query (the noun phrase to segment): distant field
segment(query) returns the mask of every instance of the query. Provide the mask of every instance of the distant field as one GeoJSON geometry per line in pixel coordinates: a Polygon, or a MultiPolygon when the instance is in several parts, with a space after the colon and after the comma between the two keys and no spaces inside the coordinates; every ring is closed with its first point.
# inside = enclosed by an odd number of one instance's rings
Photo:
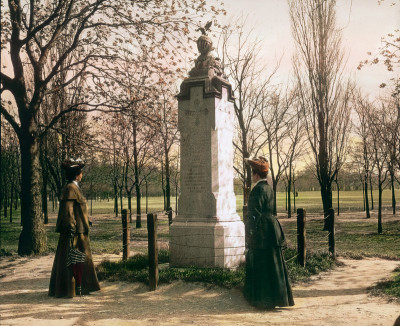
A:
{"type": "MultiPolygon", "coordinates": [[[[305,208],[308,212],[315,213],[320,213],[322,210],[321,196],[319,191],[306,191],[304,192],[298,192],[298,197],[295,198],[296,202],[296,208],[305,208]]],[[[361,191],[344,191],[340,193],[340,212],[354,212],[363,210],[363,199],[361,191]]],[[[89,213],[92,215],[101,214],[114,214],[114,202],[111,198],[108,200],[88,200],[89,213]]],[[[146,212],[146,198],[142,197],[142,214],[163,211],[163,199],[160,195],[159,197],[148,197],[148,209],[146,212]]],[[[386,188],[383,192],[383,206],[384,210],[391,210],[391,191],[386,188]]],[[[285,193],[279,192],[277,196],[278,213],[285,213],[285,193]]],[[[242,215],[243,195],[236,195],[237,210],[238,214],[242,215]]],[[[378,203],[378,191],[373,191],[374,204],[374,208],[377,209],[378,203]]],[[[400,190],[396,189],[397,210],[400,211],[400,190]]],[[[337,193],[333,192],[333,208],[337,211],[337,193]]],[[[136,199],[132,197],[132,213],[136,214],[136,199]]],[[[20,213],[18,208],[13,215],[15,221],[19,221],[20,213]]],[[[51,201],[48,205],[49,213],[57,212],[58,208],[53,209],[51,201]]],[[[171,197],[171,206],[175,212],[175,197],[171,197]]],[[[128,208],[128,202],[127,198],[123,198],[123,208],[128,208]]],[[[292,212],[294,211],[293,196],[292,194],[292,212]]],[[[120,212],[120,202],[118,202],[118,208],[120,212]]],[[[371,198],[370,205],[371,207],[371,198]]]]}
{"type": "MultiPolygon", "coordinates": [[[[298,197],[296,197],[296,208],[305,208],[309,212],[321,212],[322,206],[320,191],[307,191],[305,192],[298,192],[298,197]]],[[[349,211],[363,211],[363,202],[362,191],[344,191],[340,193],[340,210],[344,212],[349,211]]],[[[94,201],[88,200],[89,210],[90,212],[92,206],[93,215],[98,214],[113,214],[114,208],[114,203],[112,199],[108,200],[94,201]]],[[[149,197],[148,202],[148,212],[161,212],[163,209],[163,198],[161,197],[149,197]]],[[[277,196],[278,213],[282,213],[285,212],[285,193],[279,192],[277,196]]],[[[391,191],[387,189],[383,191],[383,203],[384,209],[390,209],[391,203],[391,191]]],[[[241,216],[243,203],[243,195],[236,195],[237,211],[241,216]]],[[[378,201],[378,192],[374,190],[373,194],[375,210],[377,209],[378,201]]],[[[333,192],[333,204],[335,211],[337,208],[337,193],[333,192]]],[[[400,190],[396,189],[397,205],[400,211],[400,190]]],[[[142,213],[146,213],[146,198],[142,198],[142,213]]],[[[136,201],[133,197],[132,202],[132,211],[136,213],[136,201]]],[[[123,198],[123,208],[128,208],[128,203],[127,198],[123,198]]],[[[171,197],[171,205],[173,210],[175,210],[175,197],[171,197]]],[[[52,206],[49,202],[49,212],[52,212],[52,206]]],[[[293,194],[292,196],[292,211],[293,209],[293,194]]],[[[118,204],[120,211],[120,201],[118,204]]]]}
{"type": "MultiPolygon", "coordinates": [[[[365,213],[361,212],[362,208],[362,192],[341,192],[341,213],[336,222],[337,246],[338,254],[353,256],[380,256],[400,260],[400,206],[395,217],[391,213],[390,202],[390,192],[385,189],[384,197],[383,234],[377,234],[377,209],[373,210],[371,219],[365,219],[365,213]]],[[[121,249],[122,229],[120,217],[115,217],[113,210],[113,201],[93,201],[93,226],[91,230],[92,248],[95,253],[119,253],[121,249]]],[[[296,206],[305,208],[307,212],[307,250],[319,252],[326,252],[328,248],[327,243],[327,232],[322,231],[322,218],[319,192],[300,192],[296,200],[296,206]]],[[[5,217],[1,217],[0,248],[16,254],[18,244],[18,240],[21,228],[20,224],[19,211],[17,211],[11,225],[5,217]]],[[[290,246],[296,248],[296,219],[294,213],[291,219],[285,218],[285,197],[281,192],[278,196],[278,215],[284,229],[290,246]]],[[[163,206],[162,197],[151,197],[148,204],[149,212],[157,212],[160,218],[159,225],[159,241],[167,245],[169,238],[169,232],[168,221],[162,212],[163,206]]],[[[131,226],[132,250],[138,252],[146,252],[145,244],[147,239],[145,208],[145,199],[143,199],[142,222],[142,229],[135,229],[135,222],[131,226]]],[[[58,234],[54,232],[57,210],[53,211],[49,206],[50,222],[46,227],[48,231],[48,245],[50,251],[55,251],[58,239],[58,234]]],[[[240,216],[242,216],[242,196],[237,197],[237,209],[240,216]]],[[[173,198],[172,207],[175,208],[175,202],[173,198]]],[[[126,199],[123,206],[127,207],[126,199]]],[[[133,219],[135,220],[135,209],[133,219]]],[[[135,208],[135,201],[132,206],[135,208]]]]}

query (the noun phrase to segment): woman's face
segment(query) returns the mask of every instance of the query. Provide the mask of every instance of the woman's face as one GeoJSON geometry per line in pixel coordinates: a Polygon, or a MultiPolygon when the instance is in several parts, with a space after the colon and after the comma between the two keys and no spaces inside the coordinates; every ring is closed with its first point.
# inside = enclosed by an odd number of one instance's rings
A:
{"type": "Polygon", "coordinates": [[[83,176],[83,172],[80,173],[80,174],[76,176],[76,179],[79,183],[81,181],[83,176]]]}

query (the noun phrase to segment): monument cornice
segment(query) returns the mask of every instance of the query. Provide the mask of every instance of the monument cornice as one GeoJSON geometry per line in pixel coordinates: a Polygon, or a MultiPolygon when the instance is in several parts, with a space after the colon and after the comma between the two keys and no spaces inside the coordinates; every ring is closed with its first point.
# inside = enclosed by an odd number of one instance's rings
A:
{"type": "Polygon", "coordinates": [[[178,100],[190,100],[190,88],[195,87],[201,86],[203,90],[203,98],[215,97],[221,99],[222,97],[222,87],[224,87],[229,91],[227,92],[228,96],[227,101],[234,103],[235,98],[232,89],[231,84],[226,80],[217,76],[213,76],[212,78],[206,77],[196,78],[191,77],[184,80],[180,87],[180,93],[176,95],[178,100]]]}

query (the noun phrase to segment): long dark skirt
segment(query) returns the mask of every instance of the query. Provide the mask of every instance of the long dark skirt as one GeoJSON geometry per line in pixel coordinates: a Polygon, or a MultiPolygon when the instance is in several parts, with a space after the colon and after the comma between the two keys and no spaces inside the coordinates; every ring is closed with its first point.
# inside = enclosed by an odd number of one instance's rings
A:
{"type": "MultiPolygon", "coordinates": [[[[75,282],[71,266],[67,267],[66,264],[70,239],[67,235],[61,234],[59,240],[55,257],[51,274],[48,296],[63,297],[73,297],[76,295],[75,282]]],[[[86,257],[83,267],[82,279],[81,283],[82,289],[82,294],[87,294],[94,291],[100,290],[100,286],[98,281],[96,272],[94,266],[90,246],[88,234],[79,234],[75,236],[74,241],[75,246],[81,251],[85,253],[86,257]]]]}
{"type": "Polygon", "coordinates": [[[273,308],[277,306],[282,307],[294,305],[292,290],[289,281],[286,264],[283,257],[282,250],[279,246],[265,250],[261,249],[249,249],[246,255],[246,273],[244,291],[244,295],[251,305],[261,308],[273,308]]]}

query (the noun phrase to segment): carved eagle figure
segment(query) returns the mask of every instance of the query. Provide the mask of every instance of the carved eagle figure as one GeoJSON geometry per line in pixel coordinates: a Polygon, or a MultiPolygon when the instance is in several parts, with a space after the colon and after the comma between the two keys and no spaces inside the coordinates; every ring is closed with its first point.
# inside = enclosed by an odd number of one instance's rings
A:
{"type": "Polygon", "coordinates": [[[202,35],[207,35],[207,31],[209,31],[212,24],[212,21],[209,21],[209,23],[208,21],[204,27],[200,27],[197,29],[195,30],[197,31],[201,31],[202,35]]]}

